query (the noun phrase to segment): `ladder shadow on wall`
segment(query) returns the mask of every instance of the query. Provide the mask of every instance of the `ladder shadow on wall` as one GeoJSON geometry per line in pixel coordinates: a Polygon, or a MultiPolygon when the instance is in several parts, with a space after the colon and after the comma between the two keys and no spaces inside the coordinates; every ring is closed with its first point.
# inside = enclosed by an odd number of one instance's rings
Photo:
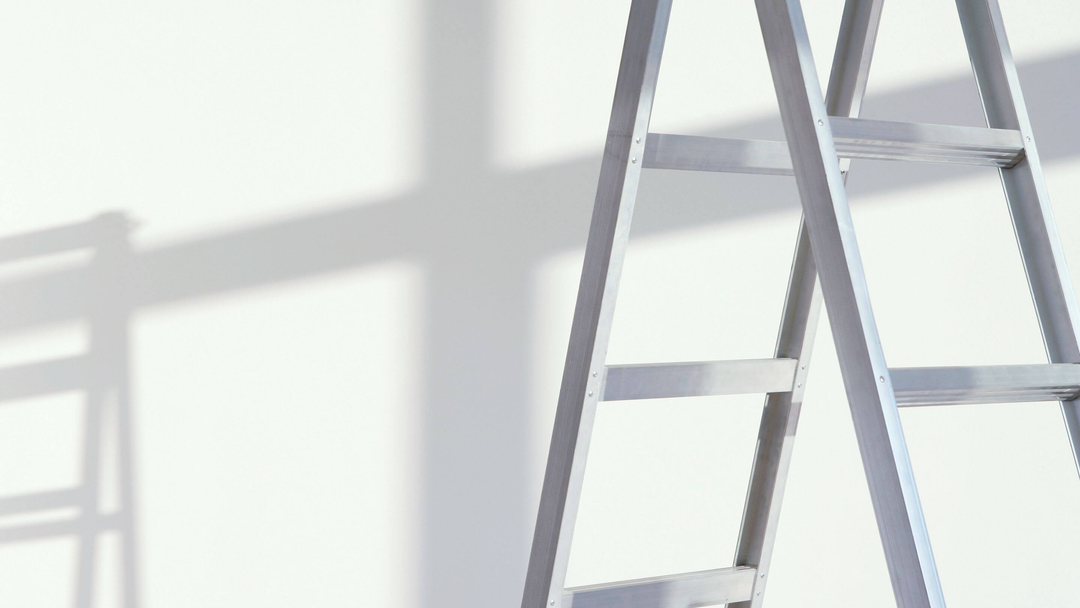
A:
{"type": "MultiPolygon", "coordinates": [[[[57,437],[36,437],[62,454],[78,453],[77,483],[0,497],[0,546],[62,538],[74,540],[74,606],[93,607],[101,585],[120,590],[124,606],[138,606],[138,567],[132,444],[128,324],[131,311],[125,296],[130,266],[129,221],[122,213],[106,213],[86,222],[0,239],[0,266],[77,257],[79,264],[62,266],[71,274],[73,293],[84,310],[79,324],[82,346],[79,351],[15,362],[0,367],[0,407],[51,408],[50,396],[74,399],[80,422],[79,445],[66,445],[57,437]],[[100,566],[101,544],[109,541],[118,560],[107,573],[100,566]],[[119,573],[120,581],[107,580],[111,573],[119,573]]],[[[39,306],[49,306],[48,291],[40,292],[39,306]]],[[[25,466],[34,471],[34,463],[28,460],[25,466]]],[[[50,408],[51,416],[60,411],[50,408]]]]}

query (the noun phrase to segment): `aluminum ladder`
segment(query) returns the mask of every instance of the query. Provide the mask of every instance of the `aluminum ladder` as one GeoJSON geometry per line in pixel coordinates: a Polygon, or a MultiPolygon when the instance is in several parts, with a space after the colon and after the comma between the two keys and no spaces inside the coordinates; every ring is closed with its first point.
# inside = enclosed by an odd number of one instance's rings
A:
{"type": "Polygon", "coordinates": [[[945,607],[897,407],[945,404],[1060,400],[1074,457],[1080,448],[1078,310],[1047,195],[1039,159],[997,0],[956,0],[988,127],[979,128],[864,120],[858,118],[883,0],[847,0],[826,95],[822,96],[799,0],[755,0],[787,142],[750,141],[649,133],[649,121],[672,0],[633,0],[629,17],[522,602],[522,608],[687,608],[711,605],[761,607],[811,348],[823,296],[825,301],[897,605],[903,608],[945,607]],[[1050,363],[1038,365],[888,369],[877,332],[845,190],[845,178],[851,157],[994,166],[1000,173],[1050,363]],[[795,175],[804,214],[773,359],[605,366],[605,359],[640,172],[647,168],[795,175]],[[735,394],[764,392],[766,396],[734,567],[573,588],[563,587],[596,407],[602,401],[735,394]]]}

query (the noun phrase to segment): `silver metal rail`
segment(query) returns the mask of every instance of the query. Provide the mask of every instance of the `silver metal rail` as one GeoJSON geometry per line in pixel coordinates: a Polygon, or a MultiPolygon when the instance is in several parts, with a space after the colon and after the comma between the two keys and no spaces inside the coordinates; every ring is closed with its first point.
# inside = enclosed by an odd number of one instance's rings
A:
{"type": "Polygon", "coordinates": [[[1080,364],[1040,364],[969,367],[890,368],[889,372],[892,377],[898,406],[918,406],[1047,401],[1069,401],[1080,396],[1080,364]]]}
{"type": "Polygon", "coordinates": [[[634,0],[631,6],[594,207],[566,359],[521,608],[558,608],[564,591],[572,536],[582,487],[593,422],[599,400],[599,374],[603,371],[623,263],[641,169],[638,159],[642,156],[666,34],[672,0],[634,0]]]}
{"type": "Polygon", "coordinates": [[[653,364],[616,365],[606,367],[600,401],[613,401],[703,396],[788,392],[792,389],[798,363],[796,359],[774,358],[769,359],[653,364]]]}
{"type": "Polygon", "coordinates": [[[661,169],[793,176],[791,160],[786,142],[777,141],[733,139],[658,133],[649,133],[643,157],[643,167],[649,169],[661,169]]]}
{"type": "Polygon", "coordinates": [[[751,597],[757,570],[749,567],[733,567],[682,574],[571,588],[566,589],[563,598],[563,608],[624,608],[630,606],[637,608],[680,608],[712,606],[744,601],[751,597]]]}
{"type": "MultiPolygon", "coordinates": [[[[1013,130],[871,120],[833,116],[829,118],[837,155],[842,158],[858,158],[991,166],[1005,168],[1014,167],[1024,156],[1024,143],[1019,131],[1013,130]]],[[[658,133],[649,133],[643,158],[643,168],[778,175],[793,175],[792,163],[787,143],[782,141],[732,139],[658,133]]]]}
{"type": "Polygon", "coordinates": [[[1024,155],[1023,139],[1018,131],[1010,129],[998,129],[832,117],[829,121],[838,156],[849,158],[861,158],[1010,167],[1016,164],[1024,155]]]}

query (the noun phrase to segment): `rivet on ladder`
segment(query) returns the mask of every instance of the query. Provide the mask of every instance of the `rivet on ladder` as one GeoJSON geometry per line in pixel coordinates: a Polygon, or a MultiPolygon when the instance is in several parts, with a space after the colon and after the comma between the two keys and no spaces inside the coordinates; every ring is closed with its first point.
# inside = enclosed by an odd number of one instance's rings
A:
{"type": "Polygon", "coordinates": [[[635,143],[639,144],[641,143],[641,139],[640,137],[635,139],[635,143]]]}
{"type": "Polygon", "coordinates": [[[817,122],[818,126],[823,126],[823,124],[824,124],[822,119],[818,119],[817,122]]]}
{"type": "Polygon", "coordinates": [[[587,395],[591,397],[593,394],[593,392],[592,391],[588,391],[587,395]]]}
{"type": "Polygon", "coordinates": [[[879,376],[879,380],[880,382],[884,382],[884,376],[879,376]]]}
{"type": "Polygon", "coordinates": [[[636,163],[637,161],[636,157],[632,158],[631,161],[632,163],[636,163]]]}

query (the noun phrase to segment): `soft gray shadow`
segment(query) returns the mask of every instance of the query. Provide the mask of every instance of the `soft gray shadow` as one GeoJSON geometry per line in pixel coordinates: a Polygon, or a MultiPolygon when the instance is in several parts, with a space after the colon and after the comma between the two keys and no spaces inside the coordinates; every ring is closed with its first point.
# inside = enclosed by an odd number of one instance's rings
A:
{"type": "MultiPolygon", "coordinates": [[[[533,269],[551,255],[584,247],[599,164],[599,154],[526,171],[498,171],[490,164],[491,0],[426,1],[425,184],[408,195],[380,201],[357,201],[299,218],[100,259],[105,268],[57,271],[0,284],[0,335],[73,319],[100,319],[101,335],[117,339],[90,382],[98,387],[128,382],[125,321],[133,311],[393,260],[410,259],[425,267],[425,302],[422,418],[424,450],[419,563],[413,573],[420,607],[464,608],[519,605],[535,513],[537,489],[530,465],[529,348],[533,269]]],[[[652,173],[643,182],[634,236],[648,235],[794,209],[799,205],[791,178],[663,172],[652,173]]],[[[1080,52],[1021,65],[1021,73],[1043,159],[1051,161],[1080,156],[1080,52]]],[[[867,99],[866,117],[982,125],[977,94],[969,77],[944,80],[867,99]]],[[[912,184],[954,179],[981,169],[858,162],[850,183],[856,205],[860,194],[904,189],[912,184]]],[[[717,129],[707,135],[781,137],[776,118],[717,129]]],[[[0,390],[18,393],[35,382],[60,391],[68,381],[61,375],[32,378],[0,377],[0,390]]],[[[1,241],[50,242],[51,230],[1,241]]],[[[115,402],[125,414],[130,406],[125,387],[115,402]]],[[[128,607],[139,604],[134,585],[127,595],[128,607]]],[[[54,532],[86,536],[90,527],[54,532]]],[[[126,509],[136,494],[128,485],[126,509]]],[[[127,452],[128,479],[135,460],[127,452]]],[[[92,399],[88,416],[98,416],[92,399]]],[[[82,224],[54,231],[86,229],[82,224]]]]}
{"type": "MultiPolygon", "coordinates": [[[[83,223],[0,239],[0,264],[21,262],[52,255],[89,251],[89,261],[74,271],[66,290],[82,304],[78,315],[89,329],[89,346],[84,353],[46,360],[20,363],[0,369],[0,404],[57,393],[78,393],[83,404],[83,428],[79,485],[14,496],[0,497],[0,516],[36,516],[32,523],[0,527],[0,545],[69,536],[76,540],[74,607],[91,607],[100,581],[97,546],[102,533],[115,533],[120,542],[120,591],[125,606],[139,606],[134,457],[132,447],[129,347],[130,302],[127,296],[132,255],[128,239],[130,224],[124,214],[108,213],[83,223]],[[116,496],[103,496],[105,477],[117,478],[116,496]],[[116,471],[104,471],[105,463],[115,463],[116,471]],[[73,516],[47,517],[58,510],[73,516]],[[104,457],[107,449],[114,450],[115,459],[104,457]],[[103,510],[102,505],[118,505],[117,509],[103,510]]],[[[57,303],[42,292],[38,305],[48,307],[57,303]]],[[[30,329],[34,324],[9,329],[30,329]]]]}

